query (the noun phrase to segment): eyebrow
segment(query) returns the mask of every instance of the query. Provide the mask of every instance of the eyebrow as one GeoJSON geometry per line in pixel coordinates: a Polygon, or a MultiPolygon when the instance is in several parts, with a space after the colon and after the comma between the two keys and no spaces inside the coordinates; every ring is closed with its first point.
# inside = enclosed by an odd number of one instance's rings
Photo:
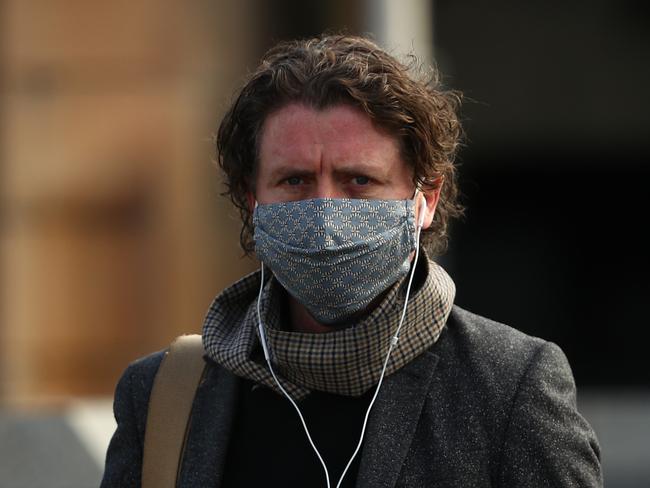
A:
{"type": "Polygon", "coordinates": [[[298,176],[303,177],[313,175],[314,171],[312,170],[301,168],[291,165],[286,165],[278,167],[271,170],[270,177],[272,180],[281,179],[291,176],[298,176]]]}
{"type": "MultiPolygon", "coordinates": [[[[337,166],[333,169],[333,174],[337,175],[352,176],[362,174],[377,179],[387,178],[388,174],[386,166],[380,163],[376,164],[369,162],[358,162],[345,163],[337,166]]],[[[274,181],[280,180],[290,176],[305,177],[314,176],[317,172],[310,168],[304,168],[294,164],[288,163],[284,163],[272,169],[269,174],[270,179],[274,181]]]]}
{"type": "Polygon", "coordinates": [[[374,176],[385,176],[387,172],[386,166],[382,164],[376,164],[360,162],[343,165],[334,169],[334,174],[352,175],[361,173],[374,176]]]}

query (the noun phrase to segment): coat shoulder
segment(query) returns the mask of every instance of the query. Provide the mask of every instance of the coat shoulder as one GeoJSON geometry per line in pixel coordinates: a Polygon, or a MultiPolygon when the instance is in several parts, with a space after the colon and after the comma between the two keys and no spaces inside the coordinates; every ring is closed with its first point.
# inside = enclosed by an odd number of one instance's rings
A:
{"type": "Polygon", "coordinates": [[[126,406],[121,403],[129,402],[128,409],[134,417],[139,436],[143,439],[147,411],[154,380],[167,350],[168,349],[164,349],[137,359],[129,364],[123,373],[117,385],[114,401],[114,408],[116,411],[123,410],[126,406]]]}
{"type": "Polygon", "coordinates": [[[508,370],[522,370],[540,350],[546,348],[561,352],[558,346],[546,340],[526,334],[510,326],[470,312],[458,306],[454,306],[448,321],[446,329],[446,338],[452,348],[461,358],[504,372],[508,370]]]}
{"type": "Polygon", "coordinates": [[[163,350],[138,359],[132,362],[123,373],[116,387],[113,405],[114,414],[117,426],[107,450],[106,461],[101,488],[106,488],[116,486],[140,486],[141,469],[144,435],[148,406],[154,379],[165,354],[163,350]]]}
{"type": "Polygon", "coordinates": [[[167,351],[167,349],[163,349],[137,359],[129,364],[123,374],[122,379],[128,379],[129,387],[133,395],[143,397],[147,402],[151,392],[154,380],[167,351]]]}
{"type": "Polygon", "coordinates": [[[536,385],[541,389],[549,378],[559,379],[573,385],[573,375],[566,357],[560,348],[554,343],[528,335],[509,326],[486,318],[454,306],[442,335],[432,351],[439,356],[440,360],[437,373],[448,384],[453,384],[455,392],[465,400],[465,404],[471,404],[470,398],[473,398],[478,406],[486,411],[506,413],[512,405],[523,383],[531,381],[533,376],[536,385]]]}
{"type": "Polygon", "coordinates": [[[430,350],[429,363],[434,365],[420,421],[420,427],[411,448],[409,476],[422,476],[413,486],[429,486],[436,477],[451,481],[450,486],[488,486],[488,481],[493,486],[568,486],[602,487],[599,457],[599,446],[594,432],[577,410],[573,377],[566,357],[557,345],[455,306],[439,339],[430,350]]]}
{"type": "Polygon", "coordinates": [[[476,338],[489,345],[493,342],[506,345],[510,347],[516,347],[537,346],[545,341],[543,339],[526,334],[509,325],[487,318],[464,309],[454,304],[451,312],[450,319],[454,325],[466,333],[470,337],[476,338]]]}

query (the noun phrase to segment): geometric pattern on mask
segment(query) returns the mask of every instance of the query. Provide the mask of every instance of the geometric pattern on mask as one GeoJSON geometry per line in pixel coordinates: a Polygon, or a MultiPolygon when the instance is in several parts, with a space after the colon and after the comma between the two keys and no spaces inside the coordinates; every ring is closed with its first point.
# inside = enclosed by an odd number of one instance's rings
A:
{"type": "MultiPolygon", "coordinates": [[[[275,278],[271,277],[265,285],[260,306],[261,317],[275,369],[287,391],[296,399],[303,399],[312,389],[349,396],[359,396],[377,384],[389,343],[399,321],[403,306],[404,278],[392,286],[378,305],[369,315],[347,328],[320,334],[293,332],[286,323],[282,323],[282,308],[286,306],[281,287],[275,278]]],[[[258,335],[257,299],[260,275],[258,270],[229,287],[216,297],[209,310],[203,325],[203,342],[207,355],[237,376],[247,378],[280,392],[260,352],[261,347],[258,335]]],[[[389,359],[386,372],[388,376],[408,363],[435,343],[443,329],[453,305],[455,290],[454,283],[443,268],[428,259],[422,249],[416,274],[424,273],[423,282],[411,293],[399,341],[389,359]]]]}
{"type": "Polygon", "coordinates": [[[410,267],[409,256],[415,249],[414,200],[328,199],[304,200],[258,205],[253,215],[255,249],[257,256],[274,274],[283,287],[305,306],[316,320],[325,324],[337,323],[363,310],[380,294],[407,273],[410,267]]]}

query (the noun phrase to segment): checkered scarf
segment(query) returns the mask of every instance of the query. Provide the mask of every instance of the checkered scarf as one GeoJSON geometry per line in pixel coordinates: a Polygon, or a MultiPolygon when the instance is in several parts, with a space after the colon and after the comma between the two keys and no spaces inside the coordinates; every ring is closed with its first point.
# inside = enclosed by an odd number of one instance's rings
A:
{"type": "MultiPolygon", "coordinates": [[[[359,396],[377,384],[391,339],[398,325],[404,302],[404,290],[407,277],[394,284],[380,303],[370,314],[351,327],[324,333],[306,333],[290,331],[282,322],[287,319],[280,313],[286,307],[281,286],[272,275],[264,287],[260,307],[274,368],[286,390],[296,399],[304,398],[312,389],[350,396],[359,396]]],[[[235,374],[265,385],[279,392],[264,360],[258,334],[257,299],[259,288],[260,272],[256,271],[235,283],[215,298],[207,314],[203,328],[203,343],[208,356],[235,374]]],[[[421,253],[416,274],[418,288],[411,293],[399,341],[392,353],[387,366],[386,375],[393,373],[430,347],[438,339],[451,310],[455,294],[455,285],[444,269],[421,253]]]]}

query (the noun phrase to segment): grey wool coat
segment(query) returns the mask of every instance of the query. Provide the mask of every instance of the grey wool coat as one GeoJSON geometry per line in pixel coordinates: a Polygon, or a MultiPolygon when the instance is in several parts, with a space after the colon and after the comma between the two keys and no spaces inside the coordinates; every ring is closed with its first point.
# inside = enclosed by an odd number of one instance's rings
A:
{"type": "MultiPolygon", "coordinates": [[[[599,457],[599,447],[594,432],[576,409],[575,385],[569,365],[562,351],[555,344],[528,336],[511,328],[454,307],[446,327],[437,343],[406,366],[386,378],[370,417],[361,457],[357,481],[358,488],[421,487],[514,487],[599,487],[603,485],[599,457]]],[[[195,396],[188,440],[177,486],[202,488],[219,487],[237,395],[238,379],[231,373],[209,360],[207,373],[195,396]]],[[[102,487],[140,487],[141,462],[148,401],[154,377],[164,354],[159,352],[132,363],[122,376],[117,387],[114,404],[117,427],[108,450],[102,487]]],[[[318,478],[313,487],[325,482],[318,478]]]]}

